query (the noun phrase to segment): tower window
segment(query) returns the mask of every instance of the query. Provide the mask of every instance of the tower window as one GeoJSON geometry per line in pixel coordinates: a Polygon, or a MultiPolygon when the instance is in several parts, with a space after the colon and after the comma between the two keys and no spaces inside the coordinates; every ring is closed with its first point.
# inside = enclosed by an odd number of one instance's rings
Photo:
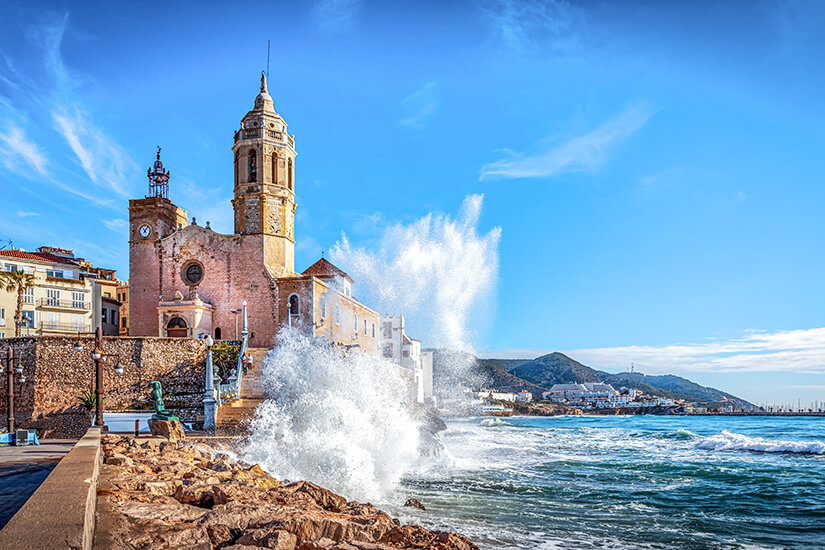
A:
{"type": "Polygon", "coordinates": [[[237,186],[239,182],[239,174],[240,170],[239,161],[239,154],[236,150],[235,155],[235,159],[234,182],[235,186],[237,186]]]}
{"type": "Polygon", "coordinates": [[[288,187],[290,191],[293,191],[293,160],[290,158],[288,161],[288,187]]]}
{"type": "Polygon", "coordinates": [[[272,183],[277,184],[277,157],[275,153],[273,153],[271,159],[271,179],[272,183]]]}
{"type": "Polygon", "coordinates": [[[248,156],[248,182],[257,182],[257,157],[255,149],[250,149],[248,156]]]}
{"type": "Polygon", "coordinates": [[[299,297],[295,294],[290,295],[288,300],[289,304],[289,311],[290,315],[299,315],[299,297]]]}

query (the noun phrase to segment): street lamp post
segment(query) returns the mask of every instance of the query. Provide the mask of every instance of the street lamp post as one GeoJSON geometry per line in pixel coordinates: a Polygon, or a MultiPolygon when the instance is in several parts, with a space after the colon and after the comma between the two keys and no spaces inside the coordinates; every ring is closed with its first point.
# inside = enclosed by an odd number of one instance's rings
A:
{"type": "MultiPolygon", "coordinates": [[[[103,362],[106,357],[115,357],[117,362],[114,369],[117,374],[123,374],[123,368],[120,364],[120,357],[116,354],[106,354],[103,349],[103,335],[102,328],[98,327],[95,332],[95,345],[91,352],[91,356],[95,364],[95,397],[96,413],[95,426],[101,427],[104,425],[103,416],[103,362]]],[[[75,349],[82,349],[82,347],[76,345],[75,349]]]]}
{"type": "Polygon", "coordinates": [[[204,404],[204,421],[203,430],[214,430],[216,427],[216,414],[217,412],[215,394],[213,365],[212,360],[212,348],[214,341],[211,335],[206,337],[207,352],[205,389],[203,402],[204,404]]]}
{"type": "Polygon", "coordinates": [[[242,312],[242,308],[237,308],[233,309],[230,309],[230,313],[234,314],[235,316],[235,339],[237,342],[239,336],[238,331],[238,314],[242,312]]]}

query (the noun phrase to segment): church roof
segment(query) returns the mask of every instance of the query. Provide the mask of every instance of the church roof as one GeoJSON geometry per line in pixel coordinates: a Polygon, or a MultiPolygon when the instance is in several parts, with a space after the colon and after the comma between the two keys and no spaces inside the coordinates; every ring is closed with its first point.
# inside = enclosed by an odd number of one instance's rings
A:
{"type": "Polygon", "coordinates": [[[351,283],[353,282],[349,275],[322,257],[303,272],[302,274],[320,277],[335,277],[339,276],[344,278],[351,283]]]}

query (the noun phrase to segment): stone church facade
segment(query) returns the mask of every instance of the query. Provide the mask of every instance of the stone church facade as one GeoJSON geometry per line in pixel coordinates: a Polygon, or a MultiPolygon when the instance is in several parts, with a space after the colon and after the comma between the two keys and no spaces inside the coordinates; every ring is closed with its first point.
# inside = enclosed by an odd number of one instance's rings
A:
{"type": "Polygon", "coordinates": [[[279,329],[288,325],[340,345],[371,352],[378,350],[380,315],[352,297],[352,278],[323,258],[299,274],[294,268],[295,168],[295,141],[282,117],[276,112],[263,75],[260,92],[255,99],[254,108],[244,116],[234,138],[234,235],[222,235],[188,220],[187,212],[168,200],[169,173],[158,158],[149,172],[149,195],[129,202],[130,282],[130,336],[198,337],[210,334],[217,339],[234,339],[240,307],[247,302],[251,347],[272,347],[279,329]]]}

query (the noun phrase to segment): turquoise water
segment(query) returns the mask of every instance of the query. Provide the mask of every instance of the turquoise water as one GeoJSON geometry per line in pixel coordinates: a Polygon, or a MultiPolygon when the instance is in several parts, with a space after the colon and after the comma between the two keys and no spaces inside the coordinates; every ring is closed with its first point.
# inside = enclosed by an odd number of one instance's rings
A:
{"type": "Polygon", "coordinates": [[[448,422],[448,430],[441,434],[448,456],[424,464],[404,480],[403,492],[420,499],[429,509],[410,517],[426,525],[467,533],[482,549],[618,548],[825,548],[825,418],[707,417],[520,417],[506,419],[506,425],[491,425],[491,419],[476,418],[448,422]]]}

